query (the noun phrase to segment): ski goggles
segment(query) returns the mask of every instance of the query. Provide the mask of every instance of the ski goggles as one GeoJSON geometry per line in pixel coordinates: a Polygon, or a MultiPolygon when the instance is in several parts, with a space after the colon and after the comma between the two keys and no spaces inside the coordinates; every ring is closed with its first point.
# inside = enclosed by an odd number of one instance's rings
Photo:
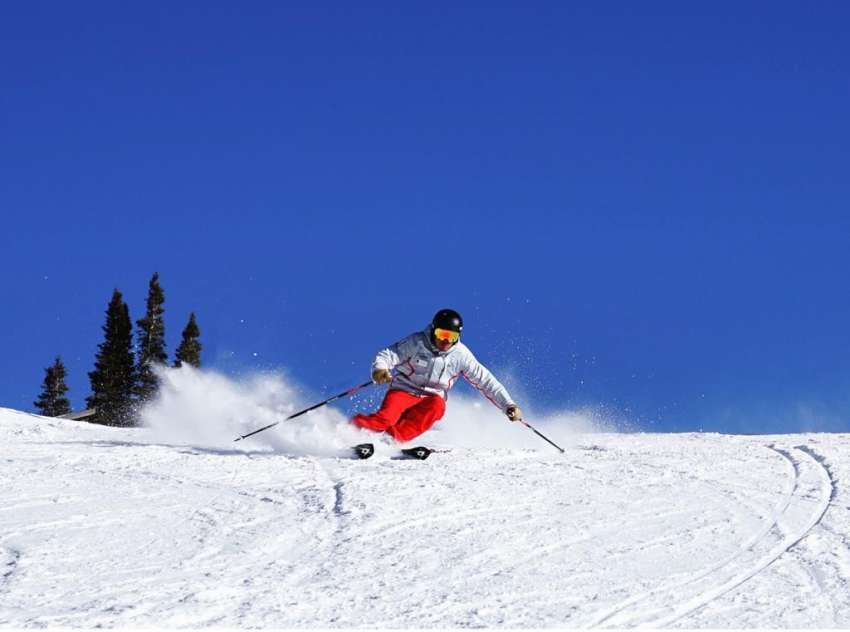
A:
{"type": "Polygon", "coordinates": [[[435,339],[448,342],[452,344],[456,343],[459,339],[461,333],[441,328],[434,328],[434,335],[435,339]]]}

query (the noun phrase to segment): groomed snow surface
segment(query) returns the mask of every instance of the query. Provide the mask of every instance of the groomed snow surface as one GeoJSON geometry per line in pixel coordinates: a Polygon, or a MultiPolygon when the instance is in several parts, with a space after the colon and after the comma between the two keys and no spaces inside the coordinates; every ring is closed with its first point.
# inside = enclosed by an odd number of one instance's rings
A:
{"type": "Polygon", "coordinates": [[[235,444],[231,439],[303,405],[282,381],[269,378],[239,385],[214,375],[182,370],[168,373],[163,399],[147,413],[149,428],[117,429],[0,410],[0,625],[17,627],[80,626],[388,627],[392,628],[501,627],[850,627],[850,459],[850,435],[729,436],[712,434],[627,434],[594,431],[593,423],[579,415],[542,419],[540,428],[567,449],[564,456],[491,408],[451,399],[450,415],[418,443],[452,449],[424,461],[400,460],[389,446],[380,445],[373,460],[343,458],[343,447],[364,437],[331,408],[235,444]]]}

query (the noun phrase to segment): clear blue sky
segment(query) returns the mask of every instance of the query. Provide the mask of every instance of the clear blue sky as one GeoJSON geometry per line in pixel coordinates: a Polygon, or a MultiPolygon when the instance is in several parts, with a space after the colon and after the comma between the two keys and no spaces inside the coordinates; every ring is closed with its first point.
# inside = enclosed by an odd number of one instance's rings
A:
{"type": "Polygon", "coordinates": [[[141,318],[149,277],[158,270],[166,293],[167,336],[172,354],[190,309],[197,311],[207,365],[235,375],[283,369],[313,394],[331,394],[365,379],[374,350],[424,325],[437,308],[453,306],[466,316],[465,341],[538,412],[590,404],[649,430],[787,431],[809,429],[850,431],[850,176],[850,4],[843,2],[582,2],[481,4],[377,2],[360,9],[348,3],[7,2],[0,11],[0,276],[2,280],[0,405],[31,410],[47,365],[60,353],[69,367],[72,403],[81,407],[112,288],[124,291],[134,319],[141,318]]]}

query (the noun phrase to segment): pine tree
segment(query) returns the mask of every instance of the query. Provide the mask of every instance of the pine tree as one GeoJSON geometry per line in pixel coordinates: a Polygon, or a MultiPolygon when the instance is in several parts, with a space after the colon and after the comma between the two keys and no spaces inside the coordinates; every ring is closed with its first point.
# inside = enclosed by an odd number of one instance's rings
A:
{"type": "Polygon", "coordinates": [[[201,352],[202,346],[199,340],[200,332],[196,320],[194,312],[191,312],[188,322],[182,333],[182,340],[176,352],[174,367],[180,367],[185,363],[200,369],[201,361],[201,352]]]}
{"type": "Polygon", "coordinates": [[[53,365],[47,368],[41,394],[34,404],[42,416],[57,417],[71,412],[70,402],[65,395],[69,390],[66,384],[66,369],[60,357],[57,356],[53,365]]]}
{"type": "Polygon", "coordinates": [[[163,315],[164,293],[159,283],[158,273],[154,273],[150,281],[146,307],[145,317],[137,321],[138,333],[138,339],[136,381],[135,393],[139,402],[143,404],[153,398],[158,388],[158,379],[153,370],[154,364],[165,364],[167,360],[163,315]]]}
{"type": "Polygon", "coordinates": [[[94,371],[89,373],[92,393],[87,399],[87,407],[96,409],[95,422],[110,425],[133,425],[134,357],[132,347],[132,326],[127,305],[124,301],[119,290],[115,288],[106,313],[106,322],[103,328],[104,340],[99,346],[94,371]]]}

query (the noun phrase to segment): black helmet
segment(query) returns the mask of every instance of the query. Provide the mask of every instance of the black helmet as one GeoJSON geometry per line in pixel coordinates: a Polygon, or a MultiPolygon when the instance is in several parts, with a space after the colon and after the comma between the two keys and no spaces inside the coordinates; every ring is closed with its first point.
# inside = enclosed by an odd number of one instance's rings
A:
{"type": "Polygon", "coordinates": [[[440,328],[460,333],[463,328],[463,321],[461,315],[457,312],[451,309],[442,309],[434,315],[431,323],[432,329],[440,328]]]}

